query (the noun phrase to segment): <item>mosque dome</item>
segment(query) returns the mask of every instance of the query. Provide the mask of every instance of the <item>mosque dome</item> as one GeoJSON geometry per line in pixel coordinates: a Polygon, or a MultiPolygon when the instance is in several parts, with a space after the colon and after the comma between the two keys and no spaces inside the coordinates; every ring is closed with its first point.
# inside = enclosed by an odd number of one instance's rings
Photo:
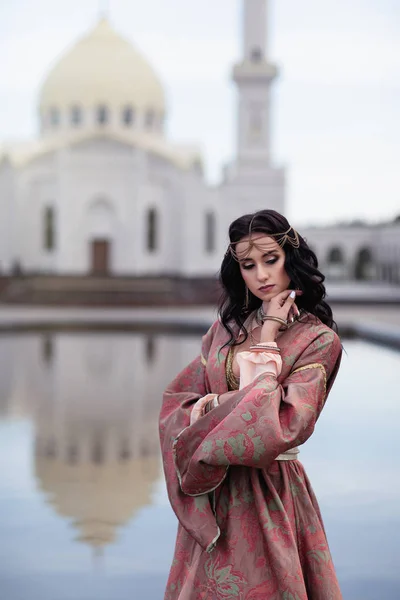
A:
{"type": "Polygon", "coordinates": [[[91,32],[78,41],[57,63],[50,72],[42,86],[39,99],[39,108],[42,124],[42,130],[58,130],[73,127],[113,124],[115,126],[119,124],[123,127],[143,125],[151,128],[162,124],[165,112],[165,101],[163,88],[153,68],[134,46],[118,34],[110,25],[107,19],[102,18],[91,32]]]}

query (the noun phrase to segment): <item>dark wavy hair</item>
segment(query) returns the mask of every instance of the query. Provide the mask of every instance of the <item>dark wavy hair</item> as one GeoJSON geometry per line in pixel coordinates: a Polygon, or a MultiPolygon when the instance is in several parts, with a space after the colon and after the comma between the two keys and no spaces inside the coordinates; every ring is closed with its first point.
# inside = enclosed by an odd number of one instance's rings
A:
{"type": "MultiPolygon", "coordinates": [[[[326,294],[324,283],[325,278],[318,268],[318,261],[315,254],[309,247],[305,239],[298,233],[299,243],[298,249],[287,242],[282,246],[285,253],[285,269],[290,280],[289,289],[299,289],[304,293],[296,298],[296,303],[299,308],[316,317],[323,323],[337,332],[337,326],[333,318],[332,310],[324,299],[326,294]]],[[[238,327],[240,332],[245,334],[244,341],[248,338],[248,333],[244,326],[245,321],[249,314],[261,306],[262,301],[248,291],[249,300],[247,309],[245,305],[246,287],[240,271],[239,264],[228,249],[222,261],[219,277],[223,289],[219,304],[219,315],[222,324],[230,336],[228,344],[233,346],[235,337],[232,327],[232,320],[238,327]]],[[[229,236],[231,245],[235,248],[235,244],[248,235],[251,227],[251,233],[278,234],[285,232],[290,229],[290,225],[285,217],[273,210],[262,210],[252,214],[247,214],[233,221],[229,228],[229,236]]],[[[293,238],[293,230],[288,234],[293,238]]]]}

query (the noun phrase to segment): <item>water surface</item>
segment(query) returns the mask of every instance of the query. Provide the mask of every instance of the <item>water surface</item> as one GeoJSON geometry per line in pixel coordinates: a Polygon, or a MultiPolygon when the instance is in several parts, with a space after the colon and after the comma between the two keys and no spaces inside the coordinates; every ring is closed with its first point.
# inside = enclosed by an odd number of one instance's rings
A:
{"type": "MultiPolygon", "coordinates": [[[[166,495],[158,447],[157,421],[162,389],[185,364],[198,353],[199,338],[140,334],[57,334],[0,336],[0,596],[1,600],[161,600],[173,551],[176,523],[166,495]]],[[[399,550],[400,544],[400,472],[396,452],[400,417],[398,385],[400,354],[357,341],[347,341],[341,371],[313,436],[302,449],[301,457],[318,496],[345,600],[382,600],[400,598],[399,550]]]]}

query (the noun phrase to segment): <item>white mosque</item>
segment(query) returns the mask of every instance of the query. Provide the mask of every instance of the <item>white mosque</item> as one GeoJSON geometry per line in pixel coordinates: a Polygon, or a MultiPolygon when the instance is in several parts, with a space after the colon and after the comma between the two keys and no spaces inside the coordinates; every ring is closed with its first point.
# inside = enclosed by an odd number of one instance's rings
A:
{"type": "MultiPolygon", "coordinates": [[[[262,208],[271,208],[285,213],[285,172],[273,165],[270,146],[270,89],[278,69],[268,60],[267,39],[267,0],[243,0],[243,57],[233,68],[233,79],[237,87],[237,138],[236,159],[224,169],[221,185],[208,187],[203,175],[201,154],[194,148],[175,145],[165,137],[166,104],[164,90],[153,68],[133,45],[121,37],[104,18],[58,60],[42,85],[39,98],[40,137],[22,144],[4,144],[0,151],[0,199],[3,217],[0,223],[0,269],[3,274],[18,269],[24,273],[135,276],[164,274],[185,277],[215,276],[226,246],[228,225],[236,216],[262,208]]],[[[400,228],[398,224],[377,228],[364,227],[311,229],[305,233],[325,269],[333,276],[347,278],[378,278],[400,283],[400,228]]]]}
{"type": "Polygon", "coordinates": [[[167,116],[164,90],[153,68],[132,44],[121,37],[104,17],[57,62],[42,86],[39,99],[40,139],[21,145],[4,147],[0,166],[0,200],[6,207],[7,220],[2,221],[0,236],[0,258],[3,271],[7,271],[17,262],[25,272],[42,272],[64,274],[108,273],[118,275],[135,275],[169,273],[191,276],[215,273],[226,241],[227,224],[239,213],[258,208],[268,197],[268,205],[278,210],[284,210],[284,173],[271,165],[269,145],[269,90],[277,71],[266,57],[266,0],[253,0],[244,4],[244,58],[233,70],[239,93],[239,119],[237,160],[227,169],[224,183],[218,188],[208,188],[203,175],[201,157],[197,149],[173,145],[165,136],[164,126],[167,116]]]}

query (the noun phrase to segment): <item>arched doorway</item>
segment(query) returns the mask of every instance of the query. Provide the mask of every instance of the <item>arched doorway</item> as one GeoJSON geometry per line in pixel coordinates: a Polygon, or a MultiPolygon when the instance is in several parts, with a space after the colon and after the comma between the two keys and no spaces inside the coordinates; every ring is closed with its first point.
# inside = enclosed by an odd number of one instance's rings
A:
{"type": "Polygon", "coordinates": [[[355,263],[354,275],[356,280],[369,280],[374,279],[376,274],[374,262],[372,253],[368,246],[360,249],[357,253],[355,263]]]}
{"type": "Polygon", "coordinates": [[[98,275],[107,275],[111,273],[112,269],[112,258],[113,242],[115,230],[115,212],[112,204],[105,199],[98,199],[89,206],[88,217],[89,270],[91,274],[98,275]]]}
{"type": "Polygon", "coordinates": [[[92,239],[91,242],[91,270],[92,274],[99,275],[107,275],[110,271],[110,241],[107,239],[92,239]]]}

